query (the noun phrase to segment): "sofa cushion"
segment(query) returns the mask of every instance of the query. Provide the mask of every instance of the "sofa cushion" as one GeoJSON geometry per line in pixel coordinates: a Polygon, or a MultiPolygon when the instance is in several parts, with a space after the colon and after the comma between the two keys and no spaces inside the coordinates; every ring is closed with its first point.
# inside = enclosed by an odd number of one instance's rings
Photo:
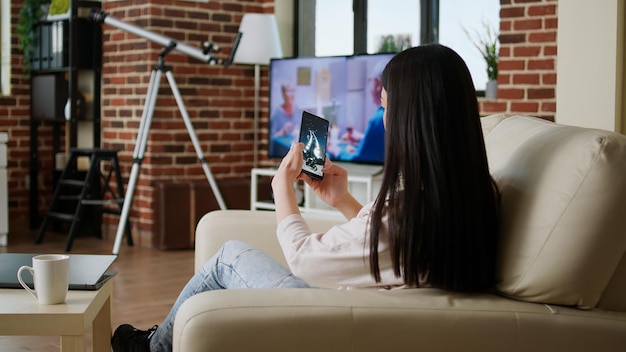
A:
{"type": "Polygon", "coordinates": [[[532,117],[514,116],[503,119],[499,116],[483,120],[487,126],[494,119],[502,120],[487,131],[485,139],[492,174],[501,191],[502,229],[500,247],[497,290],[509,297],[532,302],[578,306],[582,308],[595,307],[626,250],[626,234],[617,230],[626,226],[626,137],[613,132],[561,125],[532,117]]]}

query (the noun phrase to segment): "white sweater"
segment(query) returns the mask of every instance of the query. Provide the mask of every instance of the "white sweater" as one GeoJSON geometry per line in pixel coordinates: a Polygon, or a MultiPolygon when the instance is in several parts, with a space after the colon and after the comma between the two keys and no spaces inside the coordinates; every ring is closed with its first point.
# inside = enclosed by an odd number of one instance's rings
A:
{"type": "MultiPolygon", "coordinates": [[[[403,285],[403,281],[394,275],[391,262],[386,232],[380,234],[380,240],[378,248],[381,282],[376,283],[370,273],[368,234],[366,230],[373,202],[364,206],[354,218],[343,224],[334,226],[324,233],[312,233],[303,217],[299,215],[290,215],[278,224],[277,229],[278,239],[290,268],[295,275],[307,282],[346,289],[353,288],[396,288],[403,285]]],[[[383,224],[386,224],[386,218],[383,218],[383,224]]]]}

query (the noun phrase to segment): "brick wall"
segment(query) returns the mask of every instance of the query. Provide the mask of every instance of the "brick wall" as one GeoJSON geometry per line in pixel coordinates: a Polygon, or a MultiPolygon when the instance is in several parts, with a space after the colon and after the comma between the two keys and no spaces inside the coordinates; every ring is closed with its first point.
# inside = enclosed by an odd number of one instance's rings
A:
{"type": "MultiPolygon", "coordinates": [[[[253,67],[236,65],[226,69],[201,63],[182,54],[172,53],[166,57],[166,64],[170,65],[207,160],[218,181],[239,178],[248,178],[253,158],[253,67]]],[[[498,99],[492,100],[481,99],[481,110],[484,115],[499,112],[522,113],[553,119],[555,110],[556,58],[557,0],[501,0],[501,38],[499,92],[498,99]]],[[[156,64],[161,46],[104,24],[104,47],[102,121],[103,147],[119,149],[125,181],[128,176],[151,69],[156,64]]],[[[224,47],[219,57],[226,58],[243,12],[273,12],[274,0],[225,0],[202,3],[179,1],[150,0],[103,2],[104,10],[110,15],[148,30],[180,40],[191,45],[208,40],[224,47]]],[[[131,213],[131,223],[139,243],[150,243],[147,238],[154,227],[153,203],[155,182],[170,179],[201,180],[205,178],[167,82],[163,77],[161,84],[146,154],[141,170],[131,213]]],[[[27,178],[29,167],[29,116],[30,92],[29,81],[22,73],[22,57],[17,47],[17,37],[12,38],[12,95],[0,98],[0,131],[9,133],[9,207],[12,229],[28,224],[29,203],[27,178]]],[[[51,145],[52,125],[43,123],[39,126],[40,180],[39,212],[46,211],[51,196],[51,145]]],[[[267,128],[267,68],[262,68],[261,126],[267,128]]],[[[12,34],[17,24],[17,17],[22,1],[11,1],[12,34]]],[[[107,219],[112,229],[117,223],[117,217],[107,219]]],[[[263,162],[265,145],[261,143],[260,153],[263,162]]]]}
{"type": "MultiPolygon", "coordinates": [[[[201,147],[212,173],[218,180],[248,178],[253,159],[253,110],[254,104],[253,67],[237,65],[224,68],[220,65],[210,65],[176,52],[165,55],[165,64],[171,67],[172,75],[180,92],[201,147]]],[[[120,157],[124,175],[129,175],[151,72],[163,47],[119,29],[104,25],[103,102],[103,147],[121,150],[120,157]]],[[[154,216],[155,182],[163,180],[207,180],[165,74],[161,82],[144,160],[141,166],[130,217],[133,230],[140,242],[149,243],[149,238],[154,231],[154,216]]],[[[209,41],[222,47],[216,56],[225,60],[228,56],[244,12],[273,12],[273,1],[213,1],[206,3],[158,1],[145,2],[139,5],[134,2],[104,2],[104,9],[110,16],[139,26],[146,30],[175,39],[198,48],[201,41],[209,41]]],[[[263,72],[264,86],[268,86],[266,68],[263,72]]],[[[116,217],[109,221],[118,223],[116,217]]]]}
{"type": "Polygon", "coordinates": [[[557,0],[501,0],[500,20],[500,46],[498,88],[497,99],[493,100],[481,99],[481,113],[485,115],[499,112],[524,114],[542,117],[553,121],[556,110],[557,8],[557,0]]]}

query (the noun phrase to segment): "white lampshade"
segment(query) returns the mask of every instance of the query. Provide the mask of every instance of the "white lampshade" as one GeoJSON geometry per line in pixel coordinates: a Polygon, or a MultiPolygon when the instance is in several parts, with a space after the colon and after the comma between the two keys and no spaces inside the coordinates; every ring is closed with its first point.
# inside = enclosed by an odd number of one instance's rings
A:
{"type": "Polygon", "coordinates": [[[239,29],[242,34],[241,42],[240,42],[233,61],[238,64],[251,64],[268,65],[271,58],[282,58],[282,51],[276,18],[273,14],[248,13],[243,16],[239,29]]]}

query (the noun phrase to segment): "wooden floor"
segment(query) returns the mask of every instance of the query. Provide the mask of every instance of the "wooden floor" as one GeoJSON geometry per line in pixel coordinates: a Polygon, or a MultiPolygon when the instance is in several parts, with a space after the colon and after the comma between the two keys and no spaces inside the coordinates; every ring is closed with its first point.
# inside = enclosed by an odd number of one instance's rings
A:
{"type": "MultiPolygon", "coordinates": [[[[118,272],[114,280],[112,316],[112,330],[122,323],[129,323],[143,330],[162,322],[180,291],[193,273],[193,250],[171,251],[163,251],[136,246],[130,247],[124,242],[114,263],[111,268],[118,272]]],[[[64,253],[66,236],[48,232],[41,245],[34,245],[35,231],[25,231],[21,233],[9,233],[8,247],[0,247],[0,252],[33,253],[64,253]]],[[[0,350],[4,352],[25,351],[51,352],[60,350],[58,337],[14,337],[0,336],[0,350]]],[[[70,254],[111,254],[113,242],[87,236],[76,238],[70,254]]]]}

